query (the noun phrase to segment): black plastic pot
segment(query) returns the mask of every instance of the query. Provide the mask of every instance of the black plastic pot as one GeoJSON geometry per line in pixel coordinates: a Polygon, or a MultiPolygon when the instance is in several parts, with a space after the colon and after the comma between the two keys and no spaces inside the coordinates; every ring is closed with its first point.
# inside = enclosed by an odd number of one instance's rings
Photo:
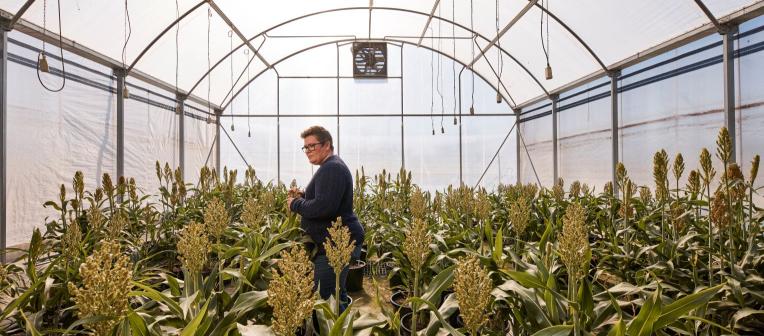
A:
{"type": "Polygon", "coordinates": [[[364,270],[366,263],[361,260],[357,260],[353,265],[349,266],[349,270],[346,282],[346,287],[348,292],[355,292],[363,290],[363,282],[364,270]]]}
{"type": "MultiPolygon", "coordinates": [[[[401,335],[412,335],[410,328],[412,313],[410,312],[402,316],[401,323],[401,335]]],[[[417,324],[422,327],[417,332],[425,329],[429,322],[429,314],[420,313],[418,317],[417,324]]]]}
{"type": "Polygon", "coordinates": [[[400,316],[407,315],[405,314],[411,313],[411,308],[409,303],[405,303],[408,296],[408,293],[401,291],[397,291],[392,294],[390,301],[395,310],[400,312],[400,316]]]}

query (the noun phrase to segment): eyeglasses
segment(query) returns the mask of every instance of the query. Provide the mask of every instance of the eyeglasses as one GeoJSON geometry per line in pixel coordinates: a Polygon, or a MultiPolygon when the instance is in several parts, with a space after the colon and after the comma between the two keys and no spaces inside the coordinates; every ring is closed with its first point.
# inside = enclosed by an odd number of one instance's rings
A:
{"type": "Polygon", "coordinates": [[[302,147],[301,146],[301,150],[305,153],[308,153],[314,151],[318,146],[323,144],[325,142],[317,142],[319,143],[308,144],[302,147]]]}

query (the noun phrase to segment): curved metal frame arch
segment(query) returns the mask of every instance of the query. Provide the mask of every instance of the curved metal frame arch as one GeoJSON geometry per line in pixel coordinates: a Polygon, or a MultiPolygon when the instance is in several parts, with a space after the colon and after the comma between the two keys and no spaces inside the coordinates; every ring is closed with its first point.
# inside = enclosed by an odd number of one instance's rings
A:
{"type": "MultiPolygon", "coordinates": [[[[232,101],[252,83],[256,79],[269,70],[273,70],[276,71],[276,66],[282,62],[287,60],[295,56],[313,49],[332,44],[356,41],[355,37],[354,38],[340,39],[331,41],[327,41],[310,46],[294,52],[272,63],[272,67],[263,69],[242,86],[228,101],[226,104],[221,106],[221,110],[225,111],[232,101]]],[[[431,48],[427,46],[421,46],[421,47],[442,55],[456,62],[466,69],[466,64],[459,60],[451,56],[436,49],[431,48]]],[[[474,73],[485,82],[493,89],[501,94],[504,102],[512,109],[515,109],[508,102],[506,98],[494,85],[478,72],[474,73]]],[[[394,42],[402,44],[401,48],[405,45],[410,45],[417,46],[413,42],[395,39],[377,40],[372,39],[372,41],[387,42],[394,42]]]]}
{"type": "MultiPolygon", "coordinates": [[[[260,36],[267,36],[267,33],[282,26],[310,17],[330,13],[342,11],[361,10],[368,10],[368,7],[347,7],[343,8],[338,8],[310,13],[287,20],[273,26],[253,36],[249,41],[251,41],[260,36]]],[[[496,47],[502,52],[516,63],[541,89],[545,95],[549,95],[548,91],[536,76],[532,74],[528,68],[511,54],[501,47],[496,47]]],[[[491,42],[487,37],[457,22],[435,15],[432,18],[451,24],[464,30],[488,42],[491,42]]],[[[196,84],[189,90],[189,94],[194,91],[197,86],[221,63],[244,44],[237,46],[233,51],[226,54],[198,80],[196,84]]],[[[408,9],[391,7],[372,7],[375,10],[398,11],[417,15],[430,17],[430,15],[426,13],[408,9]]],[[[451,55],[453,59],[456,55],[451,55]]]]}
{"type": "MultiPolygon", "coordinates": [[[[334,12],[354,10],[368,10],[370,7],[347,7],[343,8],[337,8],[314,12],[295,17],[272,26],[250,38],[248,43],[260,36],[267,36],[268,32],[290,23],[310,17],[334,12]]],[[[207,2],[207,0],[202,1],[168,26],[146,47],[132,63],[131,68],[135,65],[158,40],[175,25],[191,12],[207,2]]],[[[536,76],[532,74],[526,66],[502,47],[495,46],[502,52],[511,59],[541,88],[545,95],[549,95],[548,91],[541,83],[536,76]]],[[[219,60],[206,72],[202,76],[187,93],[189,96],[207,76],[220,64],[227,58],[247,43],[243,42],[219,60]]],[[[460,28],[486,41],[490,41],[489,39],[476,31],[470,29],[457,22],[434,15],[432,17],[460,28]]],[[[429,14],[409,9],[390,7],[372,7],[372,9],[377,10],[396,11],[429,17],[429,14]]]]}

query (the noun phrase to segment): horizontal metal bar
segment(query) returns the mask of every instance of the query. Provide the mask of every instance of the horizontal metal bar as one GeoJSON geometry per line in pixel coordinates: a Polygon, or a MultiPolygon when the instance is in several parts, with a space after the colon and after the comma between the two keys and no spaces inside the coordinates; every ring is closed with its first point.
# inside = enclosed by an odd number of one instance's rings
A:
{"type": "MultiPolygon", "coordinates": [[[[399,113],[381,114],[340,114],[339,117],[336,113],[328,114],[285,114],[252,114],[248,115],[244,114],[229,114],[225,115],[226,118],[230,117],[243,118],[274,118],[278,117],[283,118],[329,117],[336,118],[351,117],[355,118],[360,117],[432,117],[439,117],[439,114],[421,113],[413,113],[403,114],[399,113]]],[[[515,113],[487,113],[486,114],[464,115],[462,117],[515,117],[515,113]]]]}
{"type": "Polygon", "coordinates": [[[279,76],[280,79],[362,79],[367,80],[369,79],[373,80],[396,79],[402,79],[402,76],[390,76],[382,78],[359,78],[351,76],[279,76]]]}

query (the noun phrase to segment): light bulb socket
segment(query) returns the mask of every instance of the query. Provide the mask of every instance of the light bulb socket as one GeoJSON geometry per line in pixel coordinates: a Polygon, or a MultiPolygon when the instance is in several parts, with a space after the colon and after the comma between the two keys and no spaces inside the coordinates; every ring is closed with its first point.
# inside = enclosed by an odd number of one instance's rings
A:
{"type": "Polygon", "coordinates": [[[251,131],[248,131],[248,137],[252,138],[251,137],[251,131]]]}
{"type": "Polygon", "coordinates": [[[130,95],[129,91],[126,85],[123,89],[122,93],[123,97],[123,98],[128,99],[129,99],[130,95]]]}
{"type": "Polygon", "coordinates": [[[551,67],[548,63],[545,69],[545,76],[546,80],[550,80],[553,79],[553,72],[551,67]]]}
{"type": "Polygon", "coordinates": [[[235,131],[235,127],[233,123],[231,126],[231,131],[235,131]]]}
{"type": "Polygon", "coordinates": [[[469,110],[470,111],[470,115],[474,115],[475,113],[475,111],[474,106],[471,106],[469,110]]]}
{"type": "Polygon", "coordinates": [[[454,116],[453,125],[457,125],[457,118],[455,117],[454,116]]]}
{"type": "Polygon", "coordinates": [[[41,52],[38,57],[38,68],[40,72],[49,73],[49,66],[45,54],[41,52]]]}
{"type": "Polygon", "coordinates": [[[442,134],[446,133],[444,132],[444,128],[445,127],[441,126],[441,134],[442,134]]]}
{"type": "Polygon", "coordinates": [[[435,135],[435,131],[433,128],[432,130],[432,135],[434,136],[435,135]]]}
{"type": "Polygon", "coordinates": [[[501,94],[497,91],[496,96],[496,102],[497,104],[501,104],[502,102],[502,98],[501,94]]]}

